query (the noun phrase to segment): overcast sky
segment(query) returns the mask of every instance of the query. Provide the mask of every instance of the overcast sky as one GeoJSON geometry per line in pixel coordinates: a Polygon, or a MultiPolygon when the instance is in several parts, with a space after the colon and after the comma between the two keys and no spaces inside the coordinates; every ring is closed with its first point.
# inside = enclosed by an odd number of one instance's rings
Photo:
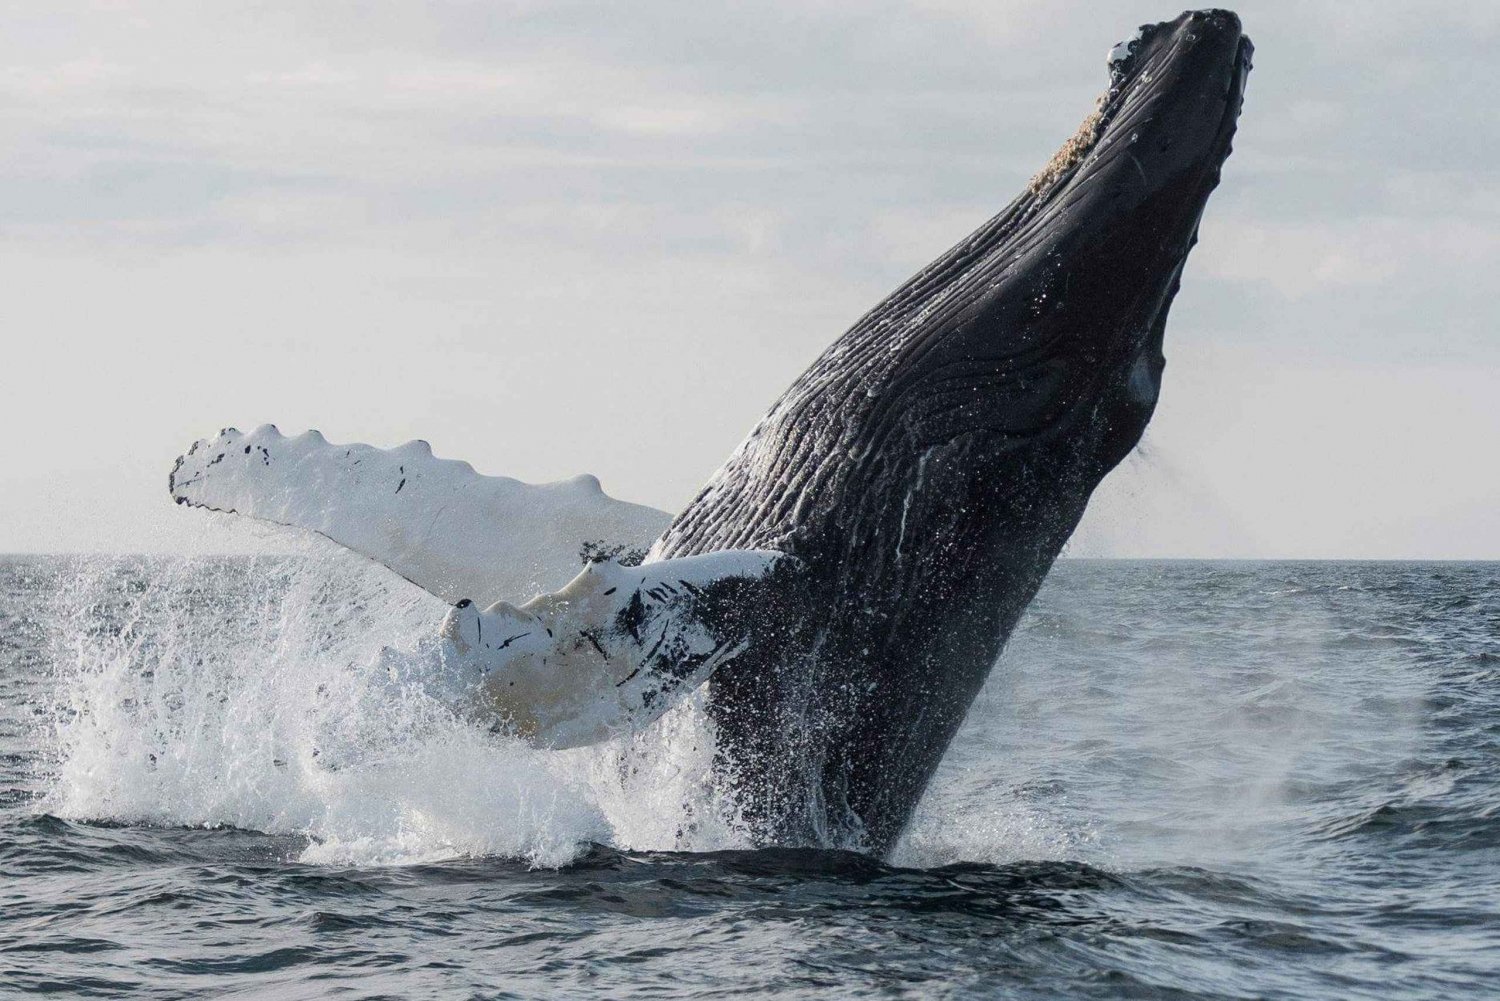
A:
{"type": "MultiPolygon", "coordinates": [[[[790,381],[868,306],[1011,199],[1082,119],[1106,81],[1105,50],[1140,24],[1176,15],[1178,7],[1132,0],[720,3],[56,3],[0,4],[0,256],[4,260],[0,551],[168,549],[201,545],[209,516],[173,507],[165,479],[178,452],[224,425],[322,429],[332,440],[392,445],[416,436],[487,471],[538,481],[594,471],[613,495],[678,510],[790,381]]],[[[1247,2],[1238,8],[1258,46],[1239,135],[1168,326],[1164,396],[1143,448],[1102,490],[1074,551],[1118,555],[1500,557],[1500,340],[1495,292],[1500,266],[1500,140],[1487,93],[1500,43],[1500,3],[1247,2]]]]}

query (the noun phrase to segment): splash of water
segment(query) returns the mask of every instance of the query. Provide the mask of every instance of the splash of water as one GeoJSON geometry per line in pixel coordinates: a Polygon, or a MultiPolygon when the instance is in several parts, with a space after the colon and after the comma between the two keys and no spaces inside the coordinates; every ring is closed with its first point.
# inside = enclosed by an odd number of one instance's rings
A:
{"type": "Polygon", "coordinates": [[[411,862],[466,855],[500,854],[547,866],[563,864],[592,840],[627,848],[702,849],[740,846],[731,803],[711,789],[712,735],[699,705],[685,705],[630,742],[555,754],[473,727],[416,685],[395,683],[381,664],[384,647],[409,648],[434,633],[447,606],[379,568],[325,544],[309,542],[292,554],[228,558],[96,558],[77,561],[57,591],[50,648],[60,695],[49,725],[58,774],[43,809],[70,818],[167,825],[241,827],[307,838],[303,861],[351,863],[411,862]]]}
{"type": "MultiPolygon", "coordinates": [[[[83,560],[65,573],[49,622],[57,704],[47,734],[55,758],[51,791],[40,808],[66,818],[166,825],[235,826],[303,838],[302,861],[342,864],[401,863],[473,855],[504,855],[547,867],[566,863],[591,841],[623,849],[705,851],[749,846],[732,797],[713,784],[713,733],[699,695],[632,739],[566,752],[543,752],[455,717],[444,702],[382,670],[384,647],[411,648],[434,633],[446,606],[382,569],[326,544],[308,544],[289,556],[83,560]]],[[[1422,733],[1420,701],[1429,680],[1411,666],[1405,613],[1379,609],[1385,592],[1365,594],[1378,629],[1345,609],[1340,571],[1121,566],[1064,575],[1044,591],[947,755],[893,861],[923,867],[965,861],[1080,859],[1106,867],[1220,861],[1263,855],[1282,839],[1311,789],[1363,782],[1362,762],[1415,755],[1422,733]],[[1163,592],[1188,603],[1175,619],[1158,614],[1163,592]],[[1108,591],[1079,589],[1098,572],[1117,575],[1108,591]],[[1367,753],[1351,758],[1339,749],[1358,745],[1367,753]]]]}

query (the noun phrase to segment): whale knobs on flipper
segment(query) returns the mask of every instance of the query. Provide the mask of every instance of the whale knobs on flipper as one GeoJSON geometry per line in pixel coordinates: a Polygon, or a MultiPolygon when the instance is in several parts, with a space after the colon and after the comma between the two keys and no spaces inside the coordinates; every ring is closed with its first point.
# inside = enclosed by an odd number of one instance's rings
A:
{"type": "Polygon", "coordinates": [[[777,567],[793,567],[796,561],[773,551],[728,551],[632,567],[611,561],[590,564],[561,590],[537,597],[520,606],[501,601],[483,610],[466,600],[451,608],[441,627],[442,655],[450,668],[457,664],[471,685],[462,703],[467,713],[493,722],[537,746],[559,749],[595,743],[648,726],[744,649],[751,640],[752,617],[745,614],[745,594],[777,567]]]}

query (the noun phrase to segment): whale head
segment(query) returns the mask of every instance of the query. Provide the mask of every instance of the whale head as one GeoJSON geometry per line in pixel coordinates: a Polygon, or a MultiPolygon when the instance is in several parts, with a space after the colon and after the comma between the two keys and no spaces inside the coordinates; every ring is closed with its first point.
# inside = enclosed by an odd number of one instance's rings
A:
{"type": "MultiPolygon", "coordinates": [[[[1062,477],[1051,497],[1038,485],[1036,501],[1056,506],[1071,522],[1095,484],[1138,443],[1158,400],[1165,363],[1162,333],[1206,204],[1230,150],[1253,48],[1233,12],[1212,10],[1185,13],[1172,21],[1144,27],[1109,53],[1110,85],[1082,126],[1008,208],[870,313],[850,334],[857,339],[871,326],[890,328],[890,360],[865,391],[890,401],[869,410],[866,426],[896,430],[928,464],[957,441],[968,440],[963,452],[986,469],[970,470],[1007,493],[1016,478],[1062,477]]],[[[872,473],[888,479],[900,456],[872,456],[872,473]]]]}
{"type": "Polygon", "coordinates": [[[976,532],[1000,546],[1040,536],[1013,523],[1027,512],[1056,514],[1040,549],[1062,546],[1097,482],[1137,444],[1157,401],[1163,368],[1162,330],[1202,213],[1229,152],[1252,50],[1235,14],[1218,10],[1185,13],[1171,22],[1145,27],[1110,53],[1108,88],[1080,129],[1010,205],[871,309],[799,378],[652,549],[655,556],[759,546],[842,560],[852,551],[908,557],[917,524],[972,541],[976,532]],[[918,507],[958,505],[964,514],[915,519],[918,507]]]}
{"type": "Polygon", "coordinates": [[[1039,352],[1052,376],[1045,391],[1010,404],[1049,427],[1084,414],[1104,432],[1093,445],[1099,476],[1117,464],[1139,440],[1159,396],[1164,363],[1162,331],[1204,208],[1230,150],[1253,48],[1233,12],[1210,10],[1187,12],[1170,22],[1141,27],[1135,35],[1109,53],[1110,86],[1080,129],[1033,180],[1011,211],[1018,218],[998,239],[983,271],[991,276],[993,294],[975,296],[952,350],[985,357],[998,351],[1039,352]]]}
{"type": "MultiPolygon", "coordinates": [[[[866,315],[825,357],[824,367],[850,380],[842,395],[822,389],[852,463],[847,481],[873,541],[896,563],[911,552],[913,505],[929,507],[920,523],[964,544],[983,537],[991,547],[1023,547],[1019,562],[1046,567],[1076,524],[1093,489],[1138,443],[1158,401],[1164,367],[1163,330],[1206,204],[1229,154],[1252,50],[1235,14],[1215,10],[1186,13],[1172,21],[1145,27],[1110,53],[1110,85],[1082,126],[1010,206],[866,315]],[[905,532],[887,514],[899,503],[908,510],[905,532]],[[879,362],[849,365],[879,352],[879,362]]],[[[849,529],[848,500],[841,499],[836,531],[849,529]]],[[[949,551],[927,546],[927,556],[937,560],[949,551]]]]}

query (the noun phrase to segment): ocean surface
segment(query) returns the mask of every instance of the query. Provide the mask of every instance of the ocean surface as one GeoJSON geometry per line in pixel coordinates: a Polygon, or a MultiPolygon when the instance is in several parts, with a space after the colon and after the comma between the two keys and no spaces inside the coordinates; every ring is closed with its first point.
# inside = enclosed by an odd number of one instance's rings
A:
{"type": "Polygon", "coordinates": [[[1500,997],[1500,564],[1060,562],[981,694],[901,845],[888,861],[828,849],[746,850],[730,802],[706,782],[711,741],[698,706],[684,706],[630,745],[548,754],[464,726],[414,692],[375,683],[368,668],[383,645],[407,643],[435,628],[444,609],[431,598],[355,558],[317,548],[291,556],[178,559],[13,557],[0,561],[0,996],[45,991],[92,997],[440,998],[834,997],[1455,999],[1500,997]]]}

